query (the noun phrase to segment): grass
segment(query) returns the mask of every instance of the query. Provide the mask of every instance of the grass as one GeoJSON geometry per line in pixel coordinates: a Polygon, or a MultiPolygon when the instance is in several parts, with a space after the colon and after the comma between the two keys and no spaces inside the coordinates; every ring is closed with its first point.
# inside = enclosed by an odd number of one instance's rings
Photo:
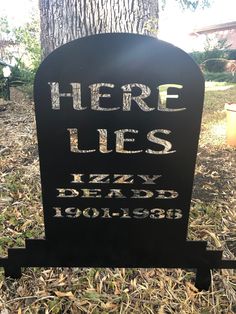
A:
{"type": "MultiPolygon", "coordinates": [[[[199,292],[194,286],[195,274],[189,270],[171,269],[144,269],[58,268],[29,268],[24,270],[23,275],[18,281],[3,277],[3,272],[0,273],[0,314],[23,313],[95,313],[152,313],[159,314],[180,313],[219,314],[217,313],[233,314],[236,310],[236,275],[234,270],[221,270],[212,272],[212,283],[210,291],[199,292]]],[[[226,127],[226,114],[224,110],[224,102],[236,102],[236,84],[212,83],[206,85],[205,107],[203,115],[202,127],[196,168],[188,239],[208,241],[208,247],[212,249],[223,249],[225,258],[234,259],[236,254],[235,242],[236,238],[236,206],[235,191],[236,187],[235,158],[235,149],[226,145],[225,133],[226,127]]],[[[0,203],[1,209],[0,222],[1,227],[0,254],[5,256],[8,247],[16,247],[24,245],[24,238],[40,238],[44,236],[42,207],[40,197],[40,186],[36,135],[35,128],[33,104],[15,91],[14,102],[2,104],[6,110],[1,112],[0,128],[3,139],[0,146],[1,161],[0,172],[1,179],[0,192],[0,203]]]]}

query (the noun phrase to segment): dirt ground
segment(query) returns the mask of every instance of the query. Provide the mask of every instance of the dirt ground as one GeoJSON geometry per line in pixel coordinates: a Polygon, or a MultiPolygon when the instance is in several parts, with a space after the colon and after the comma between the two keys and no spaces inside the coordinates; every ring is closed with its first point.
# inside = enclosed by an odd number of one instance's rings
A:
{"type": "MultiPolygon", "coordinates": [[[[173,269],[132,269],[52,268],[42,269],[30,268],[24,270],[22,278],[18,280],[6,278],[1,271],[0,284],[0,314],[17,313],[153,313],[165,314],[172,313],[231,314],[236,313],[236,273],[232,270],[218,270],[212,271],[212,283],[209,291],[198,291],[194,286],[195,273],[187,270],[173,269]]],[[[236,259],[236,199],[235,195],[236,185],[236,149],[231,147],[226,144],[225,134],[226,128],[224,105],[225,101],[232,102],[236,100],[236,85],[227,90],[210,88],[206,94],[205,107],[196,168],[188,239],[208,241],[208,247],[212,249],[223,250],[224,259],[236,259]]],[[[43,217],[41,201],[39,166],[33,102],[20,92],[12,89],[12,102],[0,102],[0,132],[1,136],[0,149],[1,164],[0,169],[0,201],[1,221],[0,256],[6,256],[8,247],[17,247],[24,246],[24,238],[40,238],[44,236],[43,217]]]]}

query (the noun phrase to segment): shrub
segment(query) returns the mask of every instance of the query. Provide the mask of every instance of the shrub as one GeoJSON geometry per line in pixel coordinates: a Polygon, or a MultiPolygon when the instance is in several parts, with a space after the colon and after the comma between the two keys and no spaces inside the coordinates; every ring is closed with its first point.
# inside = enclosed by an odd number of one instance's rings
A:
{"type": "Polygon", "coordinates": [[[201,64],[205,61],[209,59],[217,59],[221,58],[228,59],[228,52],[227,50],[223,50],[213,49],[215,50],[203,51],[204,52],[197,51],[191,52],[190,55],[194,60],[197,64],[201,64]]]}
{"type": "Polygon", "coordinates": [[[227,51],[228,55],[227,59],[232,60],[236,60],[236,49],[232,50],[229,50],[228,53],[227,51]]]}
{"type": "Polygon", "coordinates": [[[192,52],[189,54],[197,64],[200,64],[205,61],[205,59],[204,52],[203,52],[196,51],[192,52]]]}
{"type": "Polygon", "coordinates": [[[210,81],[225,82],[236,83],[236,75],[234,75],[228,72],[219,72],[221,73],[213,72],[204,72],[204,76],[206,81],[210,81]]]}
{"type": "Polygon", "coordinates": [[[204,70],[207,72],[213,72],[217,73],[220,72],[224,72],[226,66],[227,60],[223,59],[219,59],[215,58],[213,59],[209,59],[203,62],[204,70]]]}
{"type": "MultiPolygon", "coordinates": [[[[15,60],[16,66],[12,68],[12,73],[9,79],[10,83],[10,86],[16,86],[24,84],[26,93],[29,93],[30,97],[32,94],[32,88],[34,77],[41,60],[41,51],[39,37],[39,21],[34,16],[29,22],[22,26],[17,28],[10,26],[6,18],[0,18],[0,33],[2,33],[6,36],[10,37],[15,44],[19,44],[21,48],[17,53],[9,52],[5,52],[5,58],[11,60],[15,60]]],[[[0,71],[0,77],[1,75],[1,69],[0,71]]]]}
{"type": "MultiPolygon", "coordinates": [[[[33,83],[35,74],[34,71],[28,68],[21,64],[19,64],[12,68],[11,69],[11,74],[9,78],[9,83],[10,87],[20,87],[22,91],[26,93],[30,99],[31,98],[33,97],[33,83]]],[[[2,73],[1,66],[0,69],[0,98],[6,98],[6,86],[7,82],[2,73]]]]}
{"type": "Polygon", "coordinates": [[[222,58],[230,60],[236,60],[236,49],[232,50],[221,50],[213,49],[215,50],[203,51],[195,51],[190,53],[190,55],[198,65],[202,63],[208,59],[222,58]]]}

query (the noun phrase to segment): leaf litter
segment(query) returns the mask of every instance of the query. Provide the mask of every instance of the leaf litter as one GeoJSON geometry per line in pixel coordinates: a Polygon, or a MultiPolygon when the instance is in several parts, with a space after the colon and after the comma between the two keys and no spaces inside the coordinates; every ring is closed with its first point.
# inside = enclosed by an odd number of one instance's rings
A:
{"type": "MultiPolygon", "coordinates": [[[[197,313],[201,314],[214,313],[232,314],[236,312],[236,274],[234,270],[218,270],[212,272],[212,284],[209,291],[198,291],[194,285],[195,274],[191,270],[171,269],[77,268],[26,268],[19,280],[5,278],[2,270],[0,274],[0,314],[21,313],[153,313],[165,314],[174,313],[197,313]]],[[[224,108],[224,102],[235,102],[236,96],[236,84],[225,90],[207,89],[197,161],[190,217],[188,238],[194,240],[206,240],[210,249],[224,249],[224,259],[234,259],[236,254],[236,200],[235,196],[236,184],[236,149],[226,145],[225,135],[226,123],[224,108]]],[[[0,170],[0,218],[1,222],[0,255],[6,256],[7,248],[24,246],[24,238],[44,238],[43,214],[41,202],[41,193],[36,132],[33,103],[23,94],[15,89],[11,92],[13,101],[0,104],[4,110],[0,110],[0,128],[1,132],[0,155],[1,159],[0,170]]]]}

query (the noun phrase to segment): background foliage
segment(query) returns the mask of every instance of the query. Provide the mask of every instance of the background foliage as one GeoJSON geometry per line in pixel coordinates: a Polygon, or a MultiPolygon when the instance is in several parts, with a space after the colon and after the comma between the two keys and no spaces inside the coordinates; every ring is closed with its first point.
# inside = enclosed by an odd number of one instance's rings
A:
{"type": "MultiPolygon", "coordinates": [[[[40,32],[39,21],[34,15],[31,20],[24,25],[19,27],[11,27],[6,17],[0,18],[0,32],[2,35],[2,37],[11,42],[12,46],[17,47],[17,53],[9,49],[5,51],[5,56],[8,60],[12,60],[12,63],[16,65],[12,68],[12,73],[10,77],[10,85],[12,86],[21,85],[31,98],[32,94],[32,88],[34,77],[41,60],[40,32]]],[[[3,76],[1,66],[0,71],[0,80],[3,80],[3,76]]]]}

